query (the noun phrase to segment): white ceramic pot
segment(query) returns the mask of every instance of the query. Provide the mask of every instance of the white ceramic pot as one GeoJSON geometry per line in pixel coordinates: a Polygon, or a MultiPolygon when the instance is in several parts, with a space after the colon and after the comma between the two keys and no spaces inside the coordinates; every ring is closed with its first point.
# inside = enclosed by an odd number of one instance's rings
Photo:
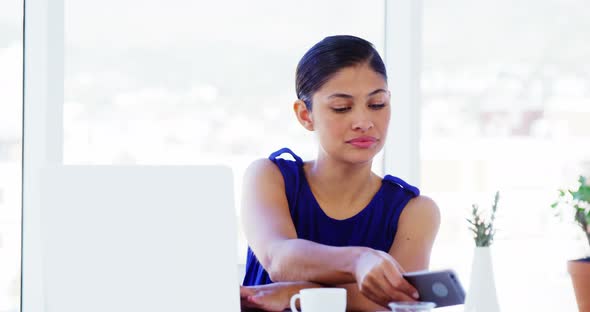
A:
{"type": "Polygon", "coordinates": [[[465,312],[496,312],[500,311],[496,292],[494,274],[491,251],[489,247],[476,247],[474,251],[469,289],[466,296],[465,307],[465,312]]]}

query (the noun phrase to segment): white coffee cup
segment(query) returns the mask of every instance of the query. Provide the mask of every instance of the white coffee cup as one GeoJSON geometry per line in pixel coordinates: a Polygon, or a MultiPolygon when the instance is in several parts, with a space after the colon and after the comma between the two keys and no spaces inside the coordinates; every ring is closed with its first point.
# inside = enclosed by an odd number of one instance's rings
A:
{"type": "Polygon", "coordinates": [[[300,290],[299,293],[292,296],[290,302],[291,311],[298,312],[300,311],[296,309],[296,302],[299,298],[302,312],[346,312],[346,306],[347,296],[346,289],[342,288],[311,288],[300,290]]]}

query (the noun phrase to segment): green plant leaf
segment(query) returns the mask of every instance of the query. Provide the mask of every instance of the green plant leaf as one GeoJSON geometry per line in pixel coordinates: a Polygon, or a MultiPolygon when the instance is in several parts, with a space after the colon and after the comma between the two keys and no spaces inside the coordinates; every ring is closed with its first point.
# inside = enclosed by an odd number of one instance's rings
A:
{"type": "Polygon", "coordinates": [[[494,195],[494,199],[489,219],[483,217],[478,205],[472,203],[471,218],[465,218],[470,225],[469,230],[473,233],[474,241],[477,246],[483,247],[490,246],[493,241],[493,237],[496,232],[494,226],[495,216],[498,206],[500,195],[498,190],[494,195]]]}
{"type": "Polygon", "coordinates": [[[590,187],[583,187],[581,186],[577,191],[572,193],[574,200],[584,201],[585,202],[589,202],[590,204],[590,187]]]}
{"type": "MultiPolygon", "coordinates": [[[[587,178],[581,174],[578,179],[579,184],[576,190],[559,190],[559,196],[556,202],[550,206],[553,208],[559,208],[567,206],[574,210],[574,214],[573,218],[576,225],[586,233],[589,244],[590,242],[590,230],[587,225],[590,224],[590,185],[587,185],[587,178]],[[558,204],[564,204],[561,206],[558,204]]],[[[555,215],[563,219],[563,209],[557,209],[555,215]]]]}

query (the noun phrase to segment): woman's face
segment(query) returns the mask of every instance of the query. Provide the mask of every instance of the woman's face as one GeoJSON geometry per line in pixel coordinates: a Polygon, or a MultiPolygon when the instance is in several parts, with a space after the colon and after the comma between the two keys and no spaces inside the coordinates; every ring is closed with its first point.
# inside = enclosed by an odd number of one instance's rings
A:
{"type": "Polygon", "coordinates": [[[330,157],[350,163],[364,163],[372,160],[375,155],[381,150],[385,142],[390,116],[390,96],[386,82],[382,76],[370,68],[368,64],[361,64],[357,66],[344,68],[338,72],[319,89],[312,97],[312,109],[310,117],[314,129],[317,133],[322,150],[330,157]]]}

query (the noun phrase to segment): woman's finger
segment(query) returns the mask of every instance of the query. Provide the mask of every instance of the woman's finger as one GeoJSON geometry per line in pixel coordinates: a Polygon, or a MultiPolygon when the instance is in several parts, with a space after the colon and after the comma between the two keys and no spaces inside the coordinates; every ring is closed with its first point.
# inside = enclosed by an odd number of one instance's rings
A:
{"type": "Polygon", "coordinates": [[[243,307],[253,309],[258,309],[262,308],[258,305],[250,301],[246,298],[245,298],[241,300],[241,307],[243,307]]]}
{"type": "Polygon", "coordinates": [[[371,287],[366,287],[368,288],[364,289],[361,293],[368,299],[382,306],[387,306],[387,303],[390,301],[388,297],[383,294],[385,293],[378,289],[375,289],[371,287]]]}
{"type": "Polygon", "coordinates": [[[262,297],[258,295],[253,295],[255,296],[248,296],[247,299],[248,301],[257,305],[262,305],[263,303],[262,297]]]}
{"type": "Polygon", "coordinates": [[[256,289],[252,287],[244,286],[240,286],[240,297],[243,298],[254,295],[257,293],[256,289]]]}
{"type": "Polygon", "coordinates": [[[419,298],[419,294],[417,290],[402,276],[399,270],[400,268],[393,265],[389,267],[384,271],[384,276],[391,288],[387,289],[388,293],[393,296],[395,291],[400,291],[410,298],[414,301],[419,298]]]}
{"type": "Polygon", "coordinates": [[[417,300],[400,291],[394,291],[390,294],[390,302],[392,301],[413,302],[417,300]]]}
{"type": "Polygon", "coordinates": [[[257,295],[248,297],[248,301],[255,305],[256,308],[262,309],[266,311],[282,311],[285,309],[279,303],[275,301],[274,302],[272,298],[267,298],[265,294],[263,293],[257,295]]]}
{"type": "Polygon", "coordinates": [[[395,294],[395,290],[388,282],[382,273],[379,278],[371,277],[367,282],[367,293],[370,294],[371,298],[368,298],[382,306],[387,306],[389,302],[394,301],[395,296],[391,294],[395,294]]]}

